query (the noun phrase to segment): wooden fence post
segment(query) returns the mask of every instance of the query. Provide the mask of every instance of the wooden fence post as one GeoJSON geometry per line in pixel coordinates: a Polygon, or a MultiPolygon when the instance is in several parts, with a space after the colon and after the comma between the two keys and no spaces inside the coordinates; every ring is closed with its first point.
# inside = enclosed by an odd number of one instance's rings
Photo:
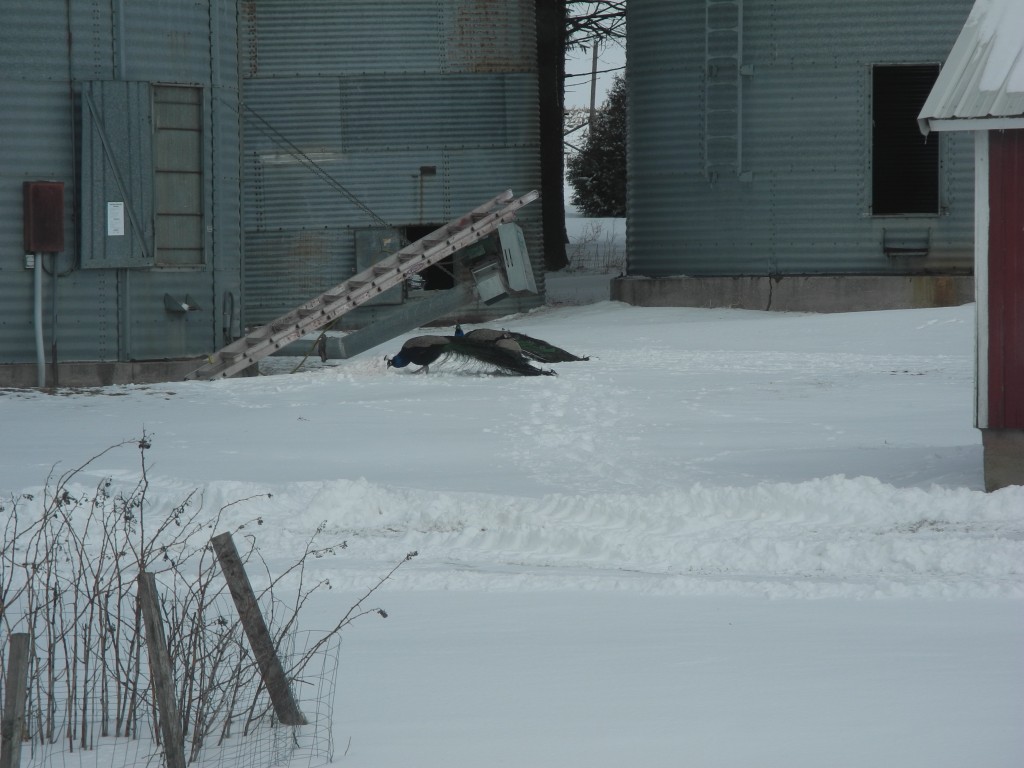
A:
{"type": "Polygon", "coordinates": [[[172,669],[157,594],[155,575],[144,571],[138,578],[139,597],[143,616],[151,677],[158,710],[160,725],[168,768],[185,768],[184,739],[177,704],[172,669]]]}
{"type": "Polygon", "coordinates": [[[301,711],[292,693],[289,682],[276,651],[272,637],[263,617],[242,562],[230,533],[222,533],[211,539],[243,627],[255,656],[262,677],[279,721],[286,725],[306,725],[308,721],[301,711]]]}
{"type": "Polygon", "coordinates": [[[24,733],[27,682],[31,643],[29,633],[12,633],[9,638],[9,653],[3,713],[0,723],[0,768],[19,768],[21,749],[24,733]]]}

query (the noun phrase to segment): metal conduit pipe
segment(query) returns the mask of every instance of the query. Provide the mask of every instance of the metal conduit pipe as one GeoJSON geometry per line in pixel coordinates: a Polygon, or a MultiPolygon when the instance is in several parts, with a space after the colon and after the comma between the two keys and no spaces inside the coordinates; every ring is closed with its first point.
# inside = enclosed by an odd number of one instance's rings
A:
{"type": "Polygon", "coordinates": [[[50,355],[51,373],[50,388],[59,388],[58,349],[58,291],[57,253],[53,253],[51,257],[51,324],[50,355]]]}
{"type": "Polygon", "coordinates": [[[43,254],[38,252],[33,255],[34,281],[34,319],[37,363],[37,385],[40,389],[45,387],[45,359],[43,337],[42,304],[42,288],[43,254]]]}

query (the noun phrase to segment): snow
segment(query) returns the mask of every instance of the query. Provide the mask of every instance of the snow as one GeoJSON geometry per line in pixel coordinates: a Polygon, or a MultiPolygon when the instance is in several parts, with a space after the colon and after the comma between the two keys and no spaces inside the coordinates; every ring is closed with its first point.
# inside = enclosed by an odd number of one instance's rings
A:
{"type": "Polygon", "coordinates": [[[1024,46],[1021,42],[1020,30],[1024,29],[1024,3],[1020,0],[977,0],[966,23],[967,26],[977,24],[979,42],[991,45],[978,86],[981,91],[995,91],[1003,87],[1010,93],[1024,93],[1024,46]]]}
{"type": "MultiPolygon", "coordinates": [[[[646,766],[891,766],[926,768],[1024,765],[1024,486],[983,493],[981,438],[973,427],[974,307],[816,315],[714,309],[638,308],[607,301],[607,275],[551,275],[548,307],[491,324],[538,336],[591,359],[557,366],[558,377],[514,378],[447,363],[421,375],[387,369],[382,356],[398,351],[402,338],[350,360],[309,363],[302,373],[287,375],[295,360],[271,359],[257,378],[79,390],[0,392],[0,419],[5,437],[0,483],[3,494],[37,493],[55,463],[64,472],[117,443],[150,434],[148,498],[166,510],[198,487],[209,510],[251,496],[225,512],[224,525],[263,516],[257,539],[270,567],[293,562],[318,524],[349,548],[317,561],[316,571],[334,586],[308,606],[307,625],[327,628],[407,551],[419,551],[375,597],[390,618],[365,618],[345,632],[335,711],[335,763],[348,766],[646,766]]],[[[83,484],[107,475],[128,484],[138,479],[138,450],[128,445],[100,456],[83,472],[83,484]]]]}

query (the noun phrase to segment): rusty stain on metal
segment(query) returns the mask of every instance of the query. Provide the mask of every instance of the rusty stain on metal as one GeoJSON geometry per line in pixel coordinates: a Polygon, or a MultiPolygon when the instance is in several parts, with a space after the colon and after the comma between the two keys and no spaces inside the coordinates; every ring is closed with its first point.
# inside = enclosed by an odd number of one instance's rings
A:
{"type": "Polygon", "coordinates": [[[460,6],[456,12],[453,33],[450,43],[454,61],[459,68],[472,73],[499,73],[531,71],[534,64],[524,49],[523,35],[527,6],[522,3],[510,3],[506,0],[473,0],[460,6]]]}

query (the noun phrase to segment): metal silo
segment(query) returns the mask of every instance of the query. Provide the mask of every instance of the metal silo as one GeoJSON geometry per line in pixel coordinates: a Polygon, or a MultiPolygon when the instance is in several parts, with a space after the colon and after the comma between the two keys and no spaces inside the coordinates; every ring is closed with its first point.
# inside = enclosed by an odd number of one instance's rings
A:
{"type": "Polygon", "coordinates": [[[241,298],[237,14],[233,0],[205,0],[185,4],[143,0],[128,3],[7,0],[0,11],[0,274],[0,300],[5,308],[0,325],[0,380],[18,385],[92,383],[179,378],[203,355],[237,329],[241,298]],[[31,228],[62,233],[61,246],[33,245],[31,228]],[[24,253],[38,246],[40,255],[24,253]]]}
{"type": "MultiPolygon", "coordinates": [[[[241,4],[244,136],[245,317],[250,325],[266,322],[368,266],[374,257],[405,239],[412,240],[507,188],[522,193],[540,187],[538,78],[533,0],[392,0],[337,0],[297,3],[292,0],[250,0],[241,4]]],[[[542,276],[540,208],[532,205],[520,216],[537,276],[542,276]]],[[[539,298],[508,301],[474,310],[476,316],[504,314],[537,305],[539,298]]],[[[348,324],[372,321],[372,311],[362,307],[344,318],[348,324]]],[[[401,302],[397,288],[377,303],[401,302]]]]}
{"type": "Polygon", "coordinates": [[[778,278],[821,275],[884,276],[969,273],[971,264],[973,154],[969,141],[949,135],[930,145],[932,154],[903,168],[898,133],[904,130],[911,154],[919,150],[903,108],[925,95],[970,9],[971,0],[863,0],[852,4],[821,0],[630,0],[628,8],[629,163],[628,274],[637,277],[712,276],[778,278]]]}

